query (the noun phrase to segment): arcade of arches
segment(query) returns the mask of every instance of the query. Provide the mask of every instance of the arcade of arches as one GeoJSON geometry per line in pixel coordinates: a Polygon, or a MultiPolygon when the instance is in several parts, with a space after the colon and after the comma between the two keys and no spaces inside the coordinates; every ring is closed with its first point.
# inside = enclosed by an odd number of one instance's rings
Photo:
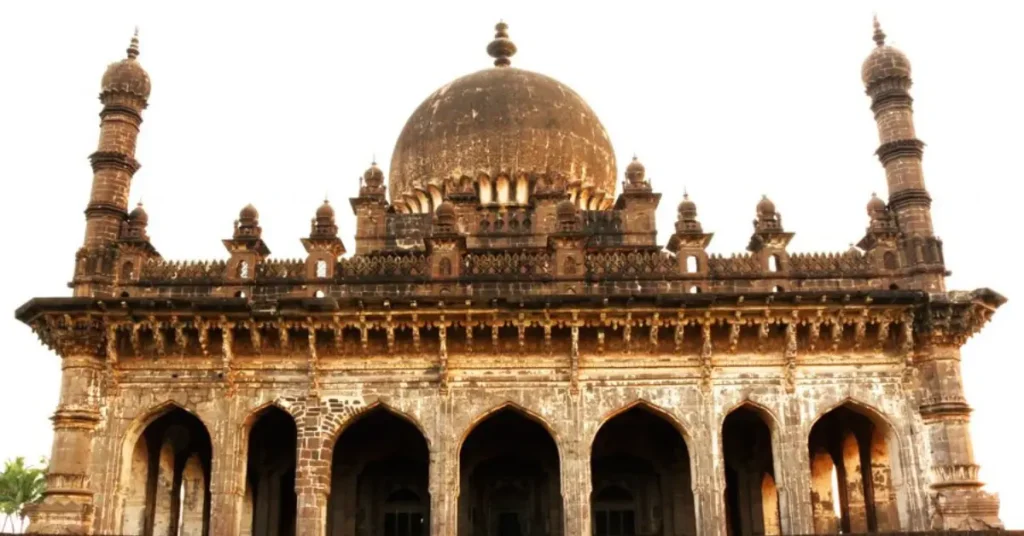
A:
{"type": "MultiPolygon", "coordinates": [[[[675,536],[698,534],[690,450],[682,432],[666,417],[646,405],[636,405],[608,419],[598,430],[590,446],[591,490],[589,496],[593,536],[675,536]]],[[[560,455],[556,440],[541,422],[514,407],[505,407],[484,417],[466,435],[459,452],[458,536],[560,536],[565,534],[560,455]]],[[[353,418],[333,444],[325,536],[427,536],[431,530],[429,475],[430,451],[424,435],[414,423],[380,405],[353,418]]],[[[122,476],[125,490],[121,524],[125,533],[149,536],[210,536],[211,440],[206,428],[195,415],[174,406],[145,426],[135,442],[122,476]]],[[[899,529],[889,452],[890,430],[881,419],[847,403],[824,414],[812,427],[807,442],[814,529],[816,533],[887,531],[899,529]]],[[[762,409],[745,404],[727,414],[721,428],[723,533],[730,536],[783,534],[773,441],[775,421],[762,409]]],[[[297,520],[295,489],[298,433],[295,420],[285,411],[273,405],[256,412],[249,420],[241,533],[246,536],[296,536],[297,520]]]]}

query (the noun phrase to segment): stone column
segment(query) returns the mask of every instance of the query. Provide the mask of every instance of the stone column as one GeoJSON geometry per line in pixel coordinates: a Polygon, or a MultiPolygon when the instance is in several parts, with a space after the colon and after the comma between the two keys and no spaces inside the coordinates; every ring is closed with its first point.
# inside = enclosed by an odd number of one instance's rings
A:
{"type": "Polygon", "coordinates": [[[717,422],[710,394],[704,396],[702,404],[703,414],[699,430],[694,432],[691,456],[695,457],[695,473],[693,477],[693,489],[696,500],[697,533],[706,536],[724,536],[726,532],[725,489],[725,471],[724,458],[721,447],[721,427],[707,424],[717,422]]]}
{"type": "Polygon", "coordinates": [[[240,534],[247,465],[248,449],[240,430],[237,414],[230,403],[230,399],[225,399],[220,414],[226,416],[223,425],[214,427],[211,431],[213,458],[211,464],[210,489],[211,495],[210,536],[236,536],[240,534]]]}
{"type": "MultiPolygon", "coordinates": [[[[807,534],[816,533],[813,521],[812,506],[812,475],[807,432],[802,423],[800,413],[799,400],[796,395],[790,395],[786,403],[782,429],[777,434],[773,434],[773,442],[778,441],[779,445],[773,448],[776,470],[775,480],[779,499],[781,530],[783,534],[807,534]]],[[[829,495],[831,492],[831,480],[829,479],[829,495]]]]}
{"type": "Polygon", "coordinates": [[[90,467],[92,463],[92,447],[95,430],[101,418],[99,408],[103,365],[100,359],[77,348],[67,353],[63,352],[61,393],[58,407],[52,418],[54,432],[49,469],[46,477],[47,487],[42,502],[27,509],[31,531],[40,533],[89,534],[93,528],[93,491],[90,486],[90,467]]]}
{"type": "Polygon", "coordinates": [[[430,536],[444,536],[457,534],[457,501],[459,492],[458,471],[458,453],[452,451],[453,448],[447,434],[443,434],[439,444],[430,453],[428,485],[430,497],[430,536]]]}
{"type": "Polygon", "coordinates": [[[562,446],[562,458],[560,466],[561,495],[563,500],[564,532],[565,536],[591,534],[591,511],[590,498],[591,484],[590,447],[577,435],[573,437],[566,437],[562,446]]]}
{"type": "Polygon", "coordinates": [[[295,480],[296,504],[296,536],[325,536],[330,487],[331,450],[328,446],[330,430],[323,430],[326,426],[321,422],[320,415],[319,399],[311,395],[307,400],[305,420],[298,426],[296,475],[295,480]]]}
{"type": "Polygon", "coordinates": [[[999,501],[998,496],[982,490],[983,483],[978,480],[978,466],[975,462],[969,427],[969,417],[971,410],[964,397],[960,371],[960,353],[958,345],[944,344],[928,348],[918,354],[916,366],[919,372],[920,390],[920,413],[924,421],[925,433],[931,454],[930,481],[933,508],[931,529],[949,529],[1003,527],[998,515],[999,501]]]}

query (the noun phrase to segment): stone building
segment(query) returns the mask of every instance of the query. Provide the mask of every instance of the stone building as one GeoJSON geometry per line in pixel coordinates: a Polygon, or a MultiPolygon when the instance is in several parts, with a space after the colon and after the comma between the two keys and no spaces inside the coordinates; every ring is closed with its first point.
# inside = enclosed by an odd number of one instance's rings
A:
{"type": "Polygon", "coordinates": [[[799,254],[786,250],[793,235],[768,197],[758,202],[748,252],[725,257],[706,253],[713,235],[702,227],[694,200],[678,199],[676,228],[665,249],[656,242],[655,213],[661,201],[636,158],[627,165],[619,188],[613,148],[596,114],[574,91],[549,77],[510,66],[516,49],[502,23],[487,49],[495,65],[453,81],[426,98],[401,131],[387,177],[375,163],[366,170],[350,203],[356,217],[354,255],[346,256],[331,203],[315,209],[302,260],[274,259],[263,239],[257,208],[244,206],[225,245],[228,259],[197,262],[164,260],[147,235],[148,216],[141,205],[128,211],[135,147],[151,87],[134,38],[125,59],[111,65],[102,78],[100,147],[90,156],[94,173],[83,247],[76,254],[72,297],[31,299],[16,314],[62,359],[63,378],[46,497],[31,513],[32,527],[39,532],[243,536],[722,535],[832,533],[999,527],[998,498],[980,489],[960,376],[960,348],[1006,299],[991,290],[946,291],[942,243],[934,233],[911,108],[909,60],[889,45],[876,21],[875,43],[861,71],[881,142],[877,152],[888,181],[888,198],[870,197],[867,228],[857,247],[839,253],[799,254]]]}

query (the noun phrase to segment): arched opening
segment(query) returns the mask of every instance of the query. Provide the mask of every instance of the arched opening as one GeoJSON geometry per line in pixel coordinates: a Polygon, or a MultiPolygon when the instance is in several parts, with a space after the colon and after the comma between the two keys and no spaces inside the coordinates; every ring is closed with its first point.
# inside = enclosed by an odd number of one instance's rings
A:
{"type": "Polygon", "coordinates": [[[772,291],[773,293],[777,293],[784,292],[784,288],[782,286],[776,285],[777,286],[773,286],[772,291]]]}
{"type": "Polygon", "coordinates": [[[234,295],[234,297],[239,298],[246,298],[247,296],[245,292],[243,291],[236,291],[234,295]]]}
{"type": "Polygon", "coordinates": [[[694,294],[696,294],[701,293],[701,289],[698,285],[694,285],[689,288],[689,293],[694,294]]]}
{"type": "Polygon", "coordinates": [[[453,269],[451,260],[447,257],[440,259],[438,270],[440,277],[451,277],[453,269]]]}
{"type": "Polygon", "coordinates": [[[478,180],[478,193],[480,202],[483,206],[491,203],[493,198],[493,193],[492,184],[489,178],[485,175],[481,175],[478,180]]]}
{"type": "Polygon", "coordinates": [[[894,270],[898,268],[898,263],[896,255],[890,251],[886,251],[883,256],[883,267],[888,270],[894,270]]]}
{"type": "Polygon", "coordinates": [[[275,405],[262,410],[256,419],[249,434],[245,497],[245,517],[243,521],[243,533],[253,536],[291,536],[295,534],[296,516],[295,474],[296,470],[297,428],[293,417],[275,405]]]}
{"type": "Polygon", "coordinates": [[[430,495],[428,486],[429,452],[427,442],[418,428],[408,421],[385,408],[379,406],[368,411],[347,427],[336,442],[332,459],[331,484],[326,535],[331,536],[426,536],[429,532],[430,495]]]}
{"type": "Polygon", "coordinates": [[[811,463],[812,512],[816,532],[874,532],[899,530],[898,511],[889,453],[889,428],[881,419],[869,417],[853,404],[846,403],[828,412],[815,423],[811,430],[808,443],[811,463]],[[836,483],[833,494],[833,478],[836,483]]]}
{"type": "Polygon", "coordinates": [[[314,293],[314,297],[317,298],[324,298],[326,295],[324,291],[322,290],[316,290],[314,293]]]}
{"type": "Polygon", "coordinates": [[[781,261],[778,255],[774,255],[769,256],[768,261],[768,268],[769,272],[778,272],[781,268],[781,261]]]}
{"type": "Polygon", "coordinates": [[[460,484],[458,534],[462,536],[488,535],[505,536],[526,536],[538,534],[557,536],[563,534],[563,513],[560,480],[559,454],[554,440],[543,426],[514,409],[504,408],[489,416],[475,427],[463,443],[460,453],[460,484]]]}
{"type": "Polygon", "coordinates": [[[695,273],[699,271],[699,265],[697,256],[691,255],[686,257],[686,271],[689,273],[695,273]]]}
{"type": "Polygon", "coordinates": [[[123,282],[131,281],[134,276],[134,264],[130,261],[125,261],[122,265],[120,276],[120,281],[123,282]]]}
{"type": "Polygon", "coordinates": [[[316,261],[315,268],[315,274],[317,278],[328,278],[328,265],[326,260],[321,259],[316,261]]]}
{"type": "Polygon", "coordinates": [[[237,270],[237,274],[240,279],[246,279],[250,277],[250,269],[248,261],[241,261],[238,265],[237,270]]]}
{"type": "Polygon", "coordinates": [[[724,421],[722,431],[722,445],[726,478],[725,502],[726,508],[725,524],[727,536],[739,536],[779,534],[779,521],[778,498],[775,483],[771,430],[759,410],[749,406],[742,406],[728,414],[724,421]]]}
{"type": "Polygon", "coordinates": [[[124,504],[122,514],[122,533],[146,536],[205,536],[209,535],[211,442],[208,432],[200,420],[183,409],[175,407],[150,423],[139,436],[131,452],[123,486],[124,504]]]}
{"type": "Polygon", "coordinates": [[[664,418],[643,406],[636,406],[612,418],[601,427],[593,442],[591,456],[592,493],[591,500],[593,535],[598,536],[611,536],[696,534],[696,522],[690,472],[690,457],[686,443],[678,430],[664,418]]]}
{"type": "Polygon", "coordinates": [[[496,191],[498,204],[503,205],[509,204],[510,198],[510,183],[508,178],[504,176],[499,176],[496,181],[496,191]]]}
{"type": "Polygon", "coordinates": [[[517,179],[516,186],[516,203],[520,205],[526,205],[529,200],[529,182],[527,176],[521,176],[517,179]]]}

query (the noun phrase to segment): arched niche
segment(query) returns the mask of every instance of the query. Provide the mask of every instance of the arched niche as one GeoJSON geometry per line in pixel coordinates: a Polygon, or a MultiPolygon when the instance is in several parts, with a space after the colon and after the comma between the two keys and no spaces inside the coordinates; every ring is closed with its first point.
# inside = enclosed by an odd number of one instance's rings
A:
{"type": "Polygon", "coordinates": [[[729,536],[747,536],[779,533],[779,499],[775,483],[777,479],[774,448],[775,421],[767,410],[746,401],[727,414],[722,424],[722,442],[723,470],[725,474],[725,533],[729,536]]]}
{"type": "Polygon", "coordinates": [[[465,536],[480,534],[543,534],[557,536],[564,534],[564,521],[561,491],[560,458],[556,440],[545,425],[535,417],[515,406],[507,405],[489,413],[476,422],[465,437],[459,451],[460,492],[458,506],[458,535],[465,536]]]}
{"type": "Polygon", "coordinates": [[[129,428],[122,451],[122,467],[118,489],[121,533],[148,536],[208,536],[210,528],[210,473],[212,458],[212,443],[206,426],[193,414],[174,404],[165,404],[152,411],[129,428]]]}
{"type": "Polygon", "coordinates": [[[898,456],[899,442],[892,425],[877,412],[862,404],[848,400],[822,414],[812,425],[808,438],[808,445],[811,468],[811,500],[815,531],[870,532],[898,531],[900,527],[898,500],[898,456]]]}
{"type": "Polygon", "coordinates": [[[623,534],[696,534],[696,519],[694,497],[692,489],[692,461],[686,440],[677,425],[661,412],[644,403],[638,403],[613,414],[600,427],[591,445],[591,507],[592,531],[595,536],[609,536],[623,534]]]}
{"type": "Polygon", "coordinates": [[[298,433],[295,421],[291,414],[276,405],[268,405],[254,412],[247,420],[246,472],[242,524],[242,532],[254,536],[289,536],[294,534],[297,514],[297,500],[295,490],[298,433]]]}
{"type": "Polygon", "coordinates": [[[430,527],[429,446],[420,428],[413,421],[382,404],[377,404],[355,417],[339,433],[333,447],[326,531],[326,536],[353,536],[384,534],[399,536],[427,536],[430,527]]]}

